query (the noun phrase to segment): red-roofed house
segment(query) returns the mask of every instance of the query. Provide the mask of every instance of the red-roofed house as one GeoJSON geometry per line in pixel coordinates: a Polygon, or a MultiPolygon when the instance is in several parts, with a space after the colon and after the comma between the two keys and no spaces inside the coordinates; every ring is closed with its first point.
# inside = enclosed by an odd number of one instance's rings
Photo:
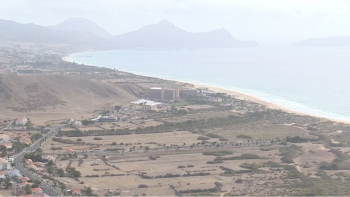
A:
{"type": "Polygon", "coordinates": [[[81,190],[77,188],[75,188],[71,190],[72,195],[82,195],[81,190]]]}
{"type": "Polygon", "coordinates": [[[15,122],[15,125],[22,126],[27,125],[25,124],[29,121],[28,120],[25,116],[20,116],[22,117],[18,117],[15,122]]]}
{"type": "Polygon", "coordinates": [[[31,159],[26,159],[25,162],[27,164],[32,164],[33,163],[31,159]]]}
{"type": "Polygon", "coordinates": [[[23,183],[19,183],[17,186],[17,188],[25,188],[25,186],[29,183],[25,182],[21,182],[23,183]]]}
{"type": "Polygon", "coordinates": [[[41,194],[43,192],[41,188],[32,188],[32,194],[41,194]]]}
{"type": "Polygon", "coordinates": [[[7,149],[11,149],[12,147],[12,142],[4,142],[6,143],[2,143],[1,146],[3,146],[7,148],[7,149]]]}
{"type": "Polygon", "coordinates": [[[72,149],[67,149],[67,152],[70,153],[74,153],[74,150],[72,149]]]}
{"type": "Polygon", "coordinates": [[[28,177],[22,177],[20,178],[19,179],[21,183],[22,183],[26,182],[30,180],[28,177]]]}

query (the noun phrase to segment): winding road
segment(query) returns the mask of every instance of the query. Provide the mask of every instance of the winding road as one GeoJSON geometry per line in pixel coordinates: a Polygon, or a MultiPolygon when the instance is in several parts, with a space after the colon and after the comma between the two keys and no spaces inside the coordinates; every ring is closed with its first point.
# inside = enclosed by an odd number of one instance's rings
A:
{"type": "Polygon", "coordinates": [[[50,196],[63,196],[62,192],[59,189],[55,188],[44,181],[39,177],[34,174],[33,174],[27,169],[24,166],[23,159],[24,161],[24,154],[34,151],[41,147],[45,142],[55,135],[58,130],[64,127],[65,126],[58,126],[56,127],[55,127],[48,133],[40,139],[38,140],[29,147],[26,148],[20,153],[15,157],[14,162],[17,170],[18,169],[19,170],[21,174],[31,179],[32,180],[39,180],[42,182],[39,186],[44,192],[50,196]]]}

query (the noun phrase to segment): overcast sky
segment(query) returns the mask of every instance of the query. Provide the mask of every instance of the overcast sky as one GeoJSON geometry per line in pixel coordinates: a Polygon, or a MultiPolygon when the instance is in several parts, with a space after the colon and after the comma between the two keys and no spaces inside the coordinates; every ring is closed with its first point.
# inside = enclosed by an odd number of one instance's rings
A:
{"type": "Polygon", "coordinates": [[[12,20],[23,23],[33,23],[46,26],[55,25],[71,17],[83,17],[91,20],[115,35],[138,29],[146,25],[157,23],[163,20],[168,20],[180,28],[190,32],[200,32],[223,28],[227,29],[236,39],[257,41],[261,45],[288,45],[303,39],[336,36],[350,36],[350,0],[0,0],[0,19],[12,20]]]}

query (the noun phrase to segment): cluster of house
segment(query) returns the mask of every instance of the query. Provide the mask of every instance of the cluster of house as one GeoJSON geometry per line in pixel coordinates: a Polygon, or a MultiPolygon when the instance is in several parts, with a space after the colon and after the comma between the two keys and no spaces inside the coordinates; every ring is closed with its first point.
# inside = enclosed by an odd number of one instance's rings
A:
{"type": "Polygon", "coordinates": [[[24,194],[25,193],[24,189],[27,184],[31,185],[33,184],[28,177],[26,177],[22,176],[20,172],[16,169],[11,166],[11,159],[13,160],[13,156],[12,158],[5,159],[4,158],[0,158],[0,179],[4,179],[7,177],[5,176],[14,177],[18,177],[17,183],[15,183],[15,187],[16,189],[15,191],[16,195],[23,194],[21,195],[19,196],[29,196],[44,197],[48,196],[47,194],[43,192],[41,188],[31,188],[32,193],[31,195],[27,194],[24,194]]]}
{"type": "Polygon", "coordinates": [[[42,189],[38,187],[36,188],[31,188],[31,194],[26,194],[24,189],[26,186],[27,185],[33,185],[33,184],[28,177],[22,177],[18,179],[18,184],[16,184],[16,195],[19,195],[21,197],[33,197],[31,196],[38,197],[49,197],[42,189]]]}
{"type": "MultiPolygon", "coordinates": [[[[0,147],[5,147],[7,151],[8,152],[11,148],[12,150],[12,144],[13,142],[18,140],[20,143],[30,145],[32,142],[28,133],[10,133],[6,132],[8,133],[1,133],[0,136],[0,147]]],[[[0,157],[5,156],[0,150],[0,157]]]]}
{"type": "Polygon", "coordinates": [[[33,162],[31,159],[27,159],[25,160],[25,164],[26,168],[31,169],[34,171],[35,171],[42,174],[47,174],[47,172],[45,168],[43,168],[49,161],[53,161],[53,162],[55,161],[55,157],[51,155],[44,155],[46,156],[42,156],[43,160],[47,162],[33,162]]]}
{"type": "Polygon", "coordinates": [[[3,133],[1,134],[0,135],[0,146],[3,146],[7,148],[5,149],[12,149],[13,141],[17,140],[18,139],[20,143],[30,145],[32,142],[30,137],[28,133],[3,133]]]}

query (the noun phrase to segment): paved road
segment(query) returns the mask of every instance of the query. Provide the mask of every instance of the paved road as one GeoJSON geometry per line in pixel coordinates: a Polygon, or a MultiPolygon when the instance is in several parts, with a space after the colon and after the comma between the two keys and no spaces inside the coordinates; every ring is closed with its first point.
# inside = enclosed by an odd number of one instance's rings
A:
{"type": "Polygon", "coordinates": [[[26,148],[20,153],[15,157],[14,162],[16,164],[16,168],[21,172],[21,174],[31,179],[32,180],[41,180],[40,188],[42,188],[44,192],[50,196],[62,196],[62,194],[60,190],[53,187],[48,184],[44,181],[43,181],[37,176],[33,174],[28,170],[24,167],[23,160],[24,158],[24,154],[34,151],[40,147],[44,143],[48,140],[60,129],[64,127],[65,126],[57,126],[44,136],[29,147],[26,148]]]}

